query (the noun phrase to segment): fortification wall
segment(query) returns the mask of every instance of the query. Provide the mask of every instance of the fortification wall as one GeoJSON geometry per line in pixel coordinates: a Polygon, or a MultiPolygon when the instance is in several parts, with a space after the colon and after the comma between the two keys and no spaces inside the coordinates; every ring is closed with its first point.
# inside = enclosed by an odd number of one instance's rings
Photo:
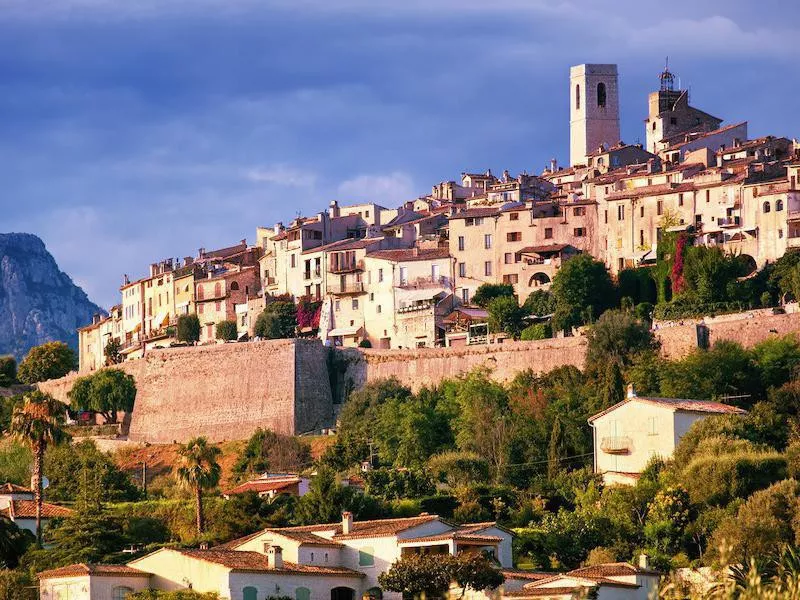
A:
{"type": "MultiPolygon", "coordinates": [[[[467,372],[478,367],[486,367],[497,381],[507,381],[526,368],[540,373],[564,365],[584,366],[586,337],[579,337],[456,348],[400,350],[348,349],[334,351],[313,340],[282,340],[154,350],[141,359],[125,362],[120,367],[137,379],[137,398],[130,425],[130,440],[158,443],[186,440],[199,434],[215,441],[246,438],[259,426],[282,433],[297,434],[333,426],[333,399],[342,399],[352,390],[382,378],[395,377],[415,390],[467,372]]],[[[768,338],[800,330],[800,313],[777,315],[754,313],[738,320],[708,320],[711,342],[728,339],[749,347],[768,338]]],[[[697,346],[696,322],[664,327],[656,331],[665,355],[673,358],[682,357],[697,346]]],[[[41,383],[40,387],[64,402],[77,374],[72,374],[62,379],[41,383]]]]}
{"type": "Polygon", "coordinates": [[[506,342],[499,344],[435,349],[431,348],[422,348],[410,350],[371,350],[349,349],[340,351],[344,366],[344,392],[358,388],[367,383],[384,378],[394,377],[415,390],[470,371],[478,367],[489,368],[492,378],[499,381],[508,381],[522,370],[531,369],[537,372],[544,372],[563,365],[573,365],[582,369],[585,355],[586,338],[582,337],[564,338],[525,342],[506,342]]]}

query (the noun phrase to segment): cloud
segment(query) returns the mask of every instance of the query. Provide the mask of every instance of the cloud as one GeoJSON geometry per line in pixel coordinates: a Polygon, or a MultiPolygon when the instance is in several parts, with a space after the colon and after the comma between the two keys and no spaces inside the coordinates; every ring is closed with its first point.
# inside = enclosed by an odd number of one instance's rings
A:
{"type": "Polygon", "coordinates": [[[341,182],[337,188],[338,197],[347,202],[373,202],[388,207],[393,207],[405,201],[415,198],[420,195],[415,189],[412,178],[408,174],[400,172],[395,172],[388,174],[363,174],[341,182]]]}

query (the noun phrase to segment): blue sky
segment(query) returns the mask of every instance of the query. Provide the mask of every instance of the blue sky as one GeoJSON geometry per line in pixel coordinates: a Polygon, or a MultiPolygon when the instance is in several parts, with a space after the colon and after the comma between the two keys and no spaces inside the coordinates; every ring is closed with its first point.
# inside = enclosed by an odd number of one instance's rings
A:
{"type": "Polygon", "coordinates": [[[63,0],[0,0],[0,172],[3,181],[1,230],[40,234],[62,267],[101,305],[116,303],[122,274],[141,276],[151,261],[254,238],[255,227],[319,211],[333,198],[346,203],[369,200],[391,206],[429,191],[431,184],[476,169],[540,172],[551,156],[568,161],[568,68],[583,61],[619,63],[623,139],[632,142],[642,137],[647,92],[653,90],[666,55],[696,105],[731,122],[749,119],[751,136],[770,134],[800,137],[800,3],[775,0],[706,2],[478,0],[63,0]]]}

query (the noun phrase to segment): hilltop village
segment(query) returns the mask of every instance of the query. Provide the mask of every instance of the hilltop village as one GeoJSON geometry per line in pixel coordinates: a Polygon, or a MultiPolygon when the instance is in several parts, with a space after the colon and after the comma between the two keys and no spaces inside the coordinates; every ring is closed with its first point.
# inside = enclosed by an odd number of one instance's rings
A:
{"type": "MultiPolygon", "coordinates": [[[[661,241],[668,234],[738,255],[753,274],[800,244],[800,144],[780,135],[750,139],[747,122],[729,123],[690,104],[689,91],[676,87],[676,76],[665,68],[647,102],[644,145],[621,141],[617,65],[583,64],[570,69],[570,165],[562,168],[554,159],[542,173],[462,173],[459,179],[435,183],[430,193],[392,208],[373,203],[344,206],[333,200],[324,212],[256,229],[255,244],[241,243],[214,250],[200,249],[195,256],[154,262],[144,278],[123,278],[120,303],[79,330],[80,371],[91,371],[104,365],[107,343],[113,339],[123,359],[140,357],[151,348],[174,345],[180,315],[198,316],[200,344],[254,338],[256,320],[274,298],[299,303],[298,335],[320,338],[327,345],[396,349],[485,343],[487,311],[473,304],[475,293],[482,284],[508,284],[521,303],[537,290],[547,290],[566,260],[583,253],[604,262],[614,276],[633,268],[656,265],[661,241]]],[[[660,300],[670,300],[669,272],[654,281],[660,300]]]]}

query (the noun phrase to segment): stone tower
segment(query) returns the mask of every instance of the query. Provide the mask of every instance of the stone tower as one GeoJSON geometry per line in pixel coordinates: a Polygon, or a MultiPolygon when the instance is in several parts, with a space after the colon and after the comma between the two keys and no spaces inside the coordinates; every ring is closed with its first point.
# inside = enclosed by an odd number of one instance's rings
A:
{"type": "Polygon", "coordinates": [[[570,67],[570,165],[585,164],[587,154],[597,151],[602,144],[608,147],[620,142],[618,86],[617,66],[613,64],[583,64],[570,67]]]}

